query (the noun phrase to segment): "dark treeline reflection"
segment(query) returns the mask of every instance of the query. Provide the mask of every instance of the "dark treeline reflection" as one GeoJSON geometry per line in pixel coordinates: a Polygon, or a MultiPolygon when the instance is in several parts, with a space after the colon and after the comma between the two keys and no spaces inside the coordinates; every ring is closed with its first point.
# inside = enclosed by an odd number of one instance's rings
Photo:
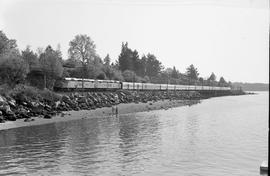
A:
{"type": "Polygon", "coordinates": [[[263,160],[267,160],[268,108],[267,93],[262,93],[250,96],[231,96],[204,100],[203,103],[188,107],[181,107],[168,110],[162,110],[109,117],[83,119],[39,126],[26,127],[22,128],[0,131],[0,175],[103,175],[108,176],[113,175],[148,175],[152,176],[161,175],[226,175],[259,175],[259,166],[263,160]]]}
{"type": "Polygon", "coordinates": [[[121,140],[119,147],[121,151],[121,167],[123,172],[128,174],[129,173],[137,173],[143,171],[146,166],[147,161],[153,159],[152,155],[158,150],[158,146],[161,142],[160,133],[158,132],[160,123],[157,117],[153,115],[146,119],[139,117],[135,115],[125,116],[119,119],[119,137],[121,140]],[[132,162],[132,165],[128,164],[132,162]]]}
{"type": "Polygon", "coordinates": [[[17,169],[21,171],[17,174],[32,173],[44,167],[53,167],[55,172],[59,171],[58,165],[57,163],[62,155],[62,149],[65,143],[65,135],[59,136],[54,124],[47,125],[29,127],[26,127],[4,131],[0,131],[0,164],[0,170],[4,170],[10,167],[14,167],[14,173],[17,169]]]}
{"type": "Polygon", "coordinates": [[[88,174],[90,171],[93,175],[114,173],[112,169],[116,167],[127,173],[131,170],[135,172],[143,170],[145,161],[150,159],[153,154],[155,153],[160,142],[160,138],[158,130],[159,122],[157,116],[152,116],[146,119],[136,115],[128,115],[126,116],[88,119],[37,126],[14,129],[0,132],[0,163],[1,161],[0,170],[21,174],[41,172],[43,174],[59,174],[63,167],[66,172],[76,174],[88,174]],[[11,170],[12,165],[17,166],[11,170]]]}

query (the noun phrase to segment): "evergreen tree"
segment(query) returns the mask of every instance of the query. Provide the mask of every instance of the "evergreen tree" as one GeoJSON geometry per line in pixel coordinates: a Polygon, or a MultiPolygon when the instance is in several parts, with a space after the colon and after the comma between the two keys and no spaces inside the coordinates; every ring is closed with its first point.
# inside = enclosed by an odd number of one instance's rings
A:
{"type": "Polygon", "coordinates": [[[193,80],[197,80],[198,78],[199,72],[198,74],[197,67],[196,69],[192,63],[186,70],[186,73],[189,79],[193,80]]]}
{"type": "Polygon", "coordinates": [[[103,61],[105,65],[110,65],[111,60],[109,54],[107,54],[103,61]]]}
{"type": "Polygon", "coordinates": [[[136,50],[132,51],[129,47],[128,49],[128,44],[127,41],[124,45],[124,43],[122,43],[122,47],[121,52],[118,59],[119,67],[119,68],[122,72],[126,70],[131,70],[135,72],[139,72],[137,71],[140,70],[140,61],[138,53],[136,50]]]}
{"type": "Polygon", "coordinates": [[[25,50],[22,51],[22,57],[25,62],[28,63],[30,71],[34,68],[40,67],[39,66],[39,62],[37,54],[33,52],[30,48],[30,46],[27,46],[25,50]]]}
{"type": "Polygon", "coordinates": [[[226,86],[227,84],[227,83],[223,77],[220,77],[219,84],[221,86],[226,86]]]}
{"type": "Polygon", "coordinates": [[[180,71],[176,70],[175,66],[173,66],[173,71],[172,69],[171,77],[176,79],[179,78],[179,72],[180,71]]]}
{"type": "Polygon", "coordinates": [[[216,76],[212,71],[212,73],[208,79],[208,80],[212,82],[216,81],[216,76]]]}

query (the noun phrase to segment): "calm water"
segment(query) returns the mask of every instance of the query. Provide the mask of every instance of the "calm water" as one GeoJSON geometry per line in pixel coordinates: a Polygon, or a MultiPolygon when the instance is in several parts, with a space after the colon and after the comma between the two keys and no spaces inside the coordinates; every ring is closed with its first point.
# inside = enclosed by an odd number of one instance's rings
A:
{"type": "Polygon", "coordinates": [[[105,118],[87,119],[30,127],[26,127],[4,131],[0,131],[0,175],[106,175],[161,175],[203,175],[207,176],[230,175],[241,176],[248,175],[260,175],[259,166],[263,160],[267,160],[268,150],[268,93],[264,92],[257,95],[212,98],[190,107],[181,107],[168,110],[162,110],[125,115],[115,118],[105,118]]]}

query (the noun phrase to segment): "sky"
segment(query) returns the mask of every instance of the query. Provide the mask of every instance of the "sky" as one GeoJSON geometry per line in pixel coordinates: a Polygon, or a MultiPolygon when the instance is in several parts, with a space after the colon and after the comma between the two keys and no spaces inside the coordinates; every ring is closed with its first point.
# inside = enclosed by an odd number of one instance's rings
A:
{"type": "Polygon", "coordinates": [[[103,59],[108,53],[114,62],[120,54],[122,42],[128,42],[129,47],[138,51],[140,55],[151,53],[155,55],[165,67],[176,67],[180,72],[184,73],[187,67],[191,64],[198,68],[201,77],[208,78],[213,71],[219,79],[221,75],[227,80],[234,82],[268,83],[269,76],[269,0],[263,0],[0,0],[0,28],[10,39],[16,39],[19,49],[24,50],[28,44],[34,51],[39,47],[45,48],[49,45],[55,48],[60,44],[64,59],[68,59],[68,52],[69,42],[78,34],[87,34],[95,42],[97,52],[103,59]]]}

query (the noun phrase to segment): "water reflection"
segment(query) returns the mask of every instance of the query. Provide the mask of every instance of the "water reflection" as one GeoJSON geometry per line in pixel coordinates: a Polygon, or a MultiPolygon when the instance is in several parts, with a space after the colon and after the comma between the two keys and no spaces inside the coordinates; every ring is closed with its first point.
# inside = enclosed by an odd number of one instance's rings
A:
{"type": "Polygon", "coordinates": [[[160,136],[158,131],[159,123],[158,119],[154,114],[147,119],[143,118],[136,114],[127,116],[122,116],[119,120],[119,136],[120,140],[119,147],[121,153],[121,157],[120,159],[122,172],[128,174],[138,174],[145,171],[147,162],[151,159],[152,154],[156,152],[157,149],[156,146],[160,145],[160,136]]]}
{"type": "Polygon", "coordinates": [[[59,158],[62,154],[61,150],[64,143],[64,139],[59,138],[56,130],[54,125],[43,125],[43,126],[27,128],[20,128],[12,130],[2,131],[0,133],[0,145],[1,153],[0,164],[1,162],[0,169],[2,171],[7,171],[7,174],[15,174],[15,173],[19,175],[29,173],[33,173],[45,167],[49,168],[53,167],[56,172],[61,170],[54,164],[59,158]]]}
{"type": "Polygon", "coordinates": [[[117,117],[86,119],[39,126],[27,127],[4,131],[0,131],[0,175],[128,175],[228,175],[259,175],[259,164],[267,158],[268,106],[267,96],[263,95],[255,95],[257,96],[225,97],[207,100],[195,106],[177,108],[165,111],[156,111],[124,115],[117,117]]]}

